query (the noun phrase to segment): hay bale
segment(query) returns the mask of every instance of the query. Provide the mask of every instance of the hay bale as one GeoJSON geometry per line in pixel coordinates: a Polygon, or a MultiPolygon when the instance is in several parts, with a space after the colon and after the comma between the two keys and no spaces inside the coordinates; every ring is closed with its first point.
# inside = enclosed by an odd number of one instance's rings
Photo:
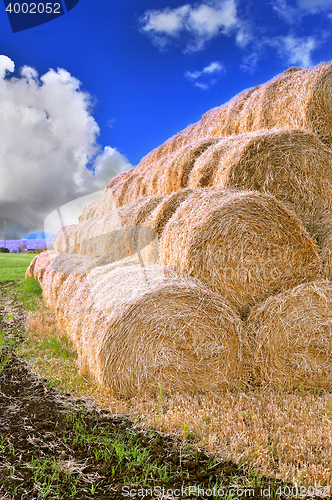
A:
{"type": "Polygon", "coordinates": [[[185,188],[189,178],[190,172],[193,167],[195,162],[204,152],[208,148],[219,141],[219,139],[204,139],[196,141],[182,148],[170,155],[153,164],[146,165],[147,168],[138,170],[132,173],[128,173],[128,181],[125,185],[125,195],[118,186],[113,184],[113,190],[105,190],[111,191],[115,198],[118,206],[125,206],[142,197],[150,197],[159,194],[170,194],[181,190],[185,188]]]}
{"type": "Polygon", "coordinates": [[[133,169],[128,172],[126,172],[126,174],[118,183],[114,184],[112,184],[111,189],[115,200],[117,204],[117,206],[121,206],[126,204],[127,203],[125,197],[126,199],[127,192],[130,186],[134,179],[137,175],[137,173],[135,169],[133,169]]]}
{"type": "MultiPolygon", "coordinates": [[[[291,68],[264,84],[245,90],[226,103],[207,112],[201,120],[183,130],[169,139],[163,144],[146,155],[134,170],[136,175],[158,161],[172,154],[184,146],[204,138],[217,138],[265,129],[280,128],[298,130],[306,130],[318,136],[321,141],[329,147],[332,143],[332,102],[330,97],[332,90],[332,62],[327,62],[307,69],[291,68]]],[[[110,183],[107,187],[114,187],[110,183]]]]}
{"type": "Polygon", "coordinates": [[[292,390],[298,388],[300,383],[305,387],[321,387],[331,391],[332,385],[332,290],[331,283],[327,280],[320,280],[300,285],[293,289],[268,298],[265,302],[252,309],[247,321],[248,334],[252,340],[253,348],[254,375],[259,384],[276,386],[280,385],[286,390],[292,390]]]}
{"type": "Polygon", "coordinates": [[[125,303],[143,294],[164,280],[164,271],[162,267],[157,264],[153,265],[140,265],[138,258],[132,257],[128,257],[122,261],[93,269],[87,276],[91,292],[94,302],[94,308],[97,310],[108,310],[125,303]]]}
{"type": "Polygon", "coordinates": [[[70,274],[63,283],[57,294],[57,299],[55,308],[57,320],[59,327],[71,340],[77,349],[79,349],[81,342],[81,335],[82,329],[87,317],[90,313],[93,306],[93,298],[91,294],[89,283],[85,275],[79,275],[70,274]]]}
{"type": "Polygon", "coordinates": [[[118,212],[121,220],[124,225],[140,225],[144,224],[146,220],[154,209],[160,205],[163,200],[168,198],[167,195],[157,195],[149,197],[143,197],[138,199],[133,202],[118,209],[118,212]]]}
{"type": "Polygon", "coordinates": [[[248,372],[247,341],[241,320],[232,308],[219,297],[207,291],[197,284],[186,280],[167,280],[107,314],[103,311],[90,313],[83,328],[81,345],[83,361],[102,386],[123,397],[128,397],[147,392],[158,392],[160,382],[163,392],[195,393],[205,391],[217,391],[242,386],[247,382],[248,372]]]}
{"type": "Polygon", "coordinates": [[[332,235],[330,235],[330,236],[326,238],[322,247],[321,256],[323,271],[324,276],[327,278],[332,280],[332,235]]]}
{"type": "Polygon", "coordinates": [[[75,254],[66,252],[56,255],[51,264],[52,270],[61,273],[66,273],[81,274],[84,270],[82,266],[82,262],[80,258],[79,254],[75,254]]]}
{"type": "Polygon", "coordinates": [[[167,223],[182,203],[186,201],[194,192],[194,190],[188,189],[184,189],[180,191],[170,195],[164,196],[160,203],[156,207],[142,223],[146,226],[152,227],[156,232],[159,238],[160,237],[167,223]]]}
{"type": "Polygon", "coordinates": [[[156,195],[144,198],[140,198],[133,202],[118,209],[118,212],[124,225],[139,225],[152,228],[156,231],[157,235],[160,236],[166,224],[180,205],[182,203],[195,191],[191,189],[184,189],[180,191],[169,195],[156,195]]]}
{"type": "Polygon", "coordinates": [[[122,229],[122,224],[117,211],[110,212],[107,216],[94,217],[81,223],[67,226],[64,227],[59,230],[54,239],[54,251],[58,254],[67,252],[77,254],[79,251],[79,246],[85,241],[93,237],[101,237],[115,231],[122,229]]]}
{"type": "MultiPolygon", "coordinates": [[[[62,227],[56,234],[53,243],[54,251],[58,254],[70,252],[71,253],[77,253],[77,244],[79,243],[78,238],[78,228],[84,224],[84,221],[80,224],[73,224],[62,227]]],[[[90,219],[85,222],[88,223],[90,219]]]]}
{"type": "Polygon", "coordinates": [[[310,237],[297,217],[271,195],[254,192],[232,192],[206,188],[196,192],[181,205],[167,224],[160,239],[161,261],[162,265],[173,269],[178,273],[197,277],[213,291],[228,299],[243,315],[250,307],[268,296],[306,281],[316,279],[320,271],[320,261],[316,244],[310,237]]]}
{"type": "Polygon", "coordinates": [[[34,265],[32,274],[35,279],[39,281],[42,286],[43,277],[45,272],[47,268],[55,257],[57,252],[53,251],[44,251],[37,256],[34,265]]]}
{"type": "Polygon", "coordinates": [[[51,263],[46,269],[44,274],[42,283],[43,295],[44,300],[47,306],[51,309],[55,309],[57,302],[59,293],[61,288],[68,277],[69,277],[70,273],[59,272],[54,270],[51,263]]]}
{"type": "Polygon", "coordinates": [[[189,178],[188,187],[195,188],[210,186],[218,186],[223,189],[254,190],[272,194],[298,215],[312,236],[320,238],[322,225],[326,227],[325,209],[331,210],[332,202],[331,188],[332,184],[332,158],[331,153],[315,135],[302,131],[278,130],[272,130],[247,133],[225,138],[209,148],[197,160],[189,178]]]}
{"type": "Polygon", "coordinates": [[[25,278],[34,277],[34,272],[35,266],[37,262],[37,259],[39,255],[37,255],[31,262],[27,270],[26,271],[25,278]]]}
{"type": "Polygon", "coordinates": [[[85,206],[81,214],[78,219],[80,223],[85,221],[95,216],[96,210],[97,210],[100,203],[100,200],[95,200],[85,206]]]}

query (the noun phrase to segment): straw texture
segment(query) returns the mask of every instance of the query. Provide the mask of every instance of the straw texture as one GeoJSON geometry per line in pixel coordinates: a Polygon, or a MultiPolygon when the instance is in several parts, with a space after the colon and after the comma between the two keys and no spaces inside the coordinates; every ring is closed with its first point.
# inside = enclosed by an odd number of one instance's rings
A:
{"type": "Polygon", "coordinates": [[[126,205],[141,197],[149,197],[158,194],[170,194],[181,190],[186,187],[191,170],[194,166],[195,162],[204,152],[208,148],[212,145],[217,143],[220,139],[201,139],[178,150],[174,153],[162,159],[154,164],[149,165],[139,173],[137,167],[132,174],[127,173],[130,177],[130,182],[123,184],[123,188],[114,190],[113,194],[118,206],[126,205]],[[122,196],[122,189],[126,191],[122,196]]]}
{"type": "Polygon", "coordinates": [[[213,390],[217,391],[241,386],[247,382],[248,372],[248,346],[241,320],[232,308],[220,298],[194,283],[184,280],[166,280],[114,310],[108,315],[103,311],[90,314],[82,332],[82,355],[84,361],[101,385],[121,396],[128,397],[144,392],[153,393],[159,391],[158,382],[164,392],[194,393],[213,390]]]}
{"type": "Polygon", "coordinates": [[[332,292],[331,281],[319,280],[300,285],[293,289],[269,298],[263,303],[252,309],[247,321],[248,333],[253,343],[254,367],[254,373],[256,381],[264,385],[280,385],[287,390],[299,388],[301,383],[305,387],[321,387],[330,390],[332,386],[332,292]]]}
{"type": "MultiPolygon", "coordinates": [[[[332,90],[332,62],[320,64],[309,69],[291,68],[266,83],[242,92],[223,105],[207,112],[201,120],[178,133],[143,158],[138,166],[131,170],[129,176],[123,175],[114,178],[106,187],[114,189],[118,182],[124,187],[125,179],[133,175],[137,176],[151,165],[174,153],[183,147],[202,139],[216,138],[265,129],[280,128],[284,129],[303,130],[316,134],[321,141],[329,147],[332,143],[332,102],[330,97],[332,90]]],[[[116,200],[120,205],[124,204],[122,199],[116,200]]]]}
{"type": "Polygon", "coordinates": [[[241,313],[245,313],[249,307],[268,296],[306,281],[316,279],[320,270],[320,263],[317,246],[306,231],[298,218],[271,195],[254,192],[232,192],[206,188],[196,192],[181,205],[167,224],[160,239],[161,263],[179,273],[197,277],[213,291],[228,299],[241,313]]]}
{"type": "Polygon", "coordinates": [[[313,236],[319,238],[323,236],[327,229],[325,215],[326,210],[332,211],[332,158],[331,153],[315,135],[301,131],[272,130],[248,133],[225,138],[209,148],[197,160],[189,178],[188,187],[195,188],[209,186],[218,186],[224,189],[255,190],[272,194],[296,213],[313,236]]]}

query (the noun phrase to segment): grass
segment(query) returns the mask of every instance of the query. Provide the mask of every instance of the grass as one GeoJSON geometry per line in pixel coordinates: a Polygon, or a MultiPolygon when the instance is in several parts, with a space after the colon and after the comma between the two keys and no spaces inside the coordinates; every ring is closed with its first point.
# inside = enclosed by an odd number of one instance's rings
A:
{"type": "Polygon", "coordinates": [[[35,256],[34,254],[12,254],[0,253],[0,282],[13,281],[21,280],[25,277],[25,273],[29,265],[35,256]]]}
{"type": "MultiPolygon", "coordinates": [[[[218,459],[228,460],[240,464],[247,472],[247,486],[260,486],[263,476],[292,483],[299,488],[332,486],[332,457],[330,444],[332,440],[332,394],[321,390],[307,390],[301,385],[295,393],[284,393],[281,388],[222,394],[214,394],[193,397],[177,395],[170,397],[164,395],[161,386],[158,396],[154,398],[148,396],[123,400],[117,399],[102,391],[89,375],[80,375],[77,365],[77,356],[73,345],[58,331],[55,314],[46,308],[40,300],[40,291],[37,285],[25,279],[20,285],[24,299],[28,304],[36,300],[37,308],[28,312],[25,339],[18,351],[41,376],[47,378],[50,384],[61,390],[110,410],[116,414],[127,415],[148,432],[158,430],[178,437],[184,444],[212,454],[218,459]]],[[[111,443],[105,441],[103,435],[86,435],[80,423],[71,422],[77,431],[75,440],[91,440],[91,444],[97,445],[98,454],[112,453],[119,457],[124,453],[129,460],[125,461],[128,466],[128,481],[133,479],[132,472],[141,460],[149,462],[149,458],[135,448],[130,436],[125,436],[125,445],[120,439],[111,443]]],[[[141,468],[135,481],[143,481],[145,472],[141,468]]],[[[157,474],[167,476],[168,470],[161,469],[157,474]]]]}

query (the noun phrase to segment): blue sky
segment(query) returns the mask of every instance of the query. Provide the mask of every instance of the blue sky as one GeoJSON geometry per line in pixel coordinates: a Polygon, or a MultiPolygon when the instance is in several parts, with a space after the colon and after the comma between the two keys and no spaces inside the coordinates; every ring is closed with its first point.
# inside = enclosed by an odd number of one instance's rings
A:
{"type": "Polygon", "coordinates": [[[46,24],[13,34],[4,7],[0,7],[0,55],[0,73],[3,77],[0,89],[0,181],[0,237],[4,218],[13,238],[41,228],[43,219],[58,206],[80,196],[103,188],[113,175],[134,165],[148,152],[191,123],[197,122],[206,111],[225,102],[242,90],[266,81],[291,66],[308,67],[331,59],[332,0],[273,0],[265,1],[231,0],[203,0],[196,2],[173,0],[129,0],[121,2],[106,0],[80,0],[77,6],[65,15],[46,24]],[[93,179],[86,168],[97,167],[93,179]]]}

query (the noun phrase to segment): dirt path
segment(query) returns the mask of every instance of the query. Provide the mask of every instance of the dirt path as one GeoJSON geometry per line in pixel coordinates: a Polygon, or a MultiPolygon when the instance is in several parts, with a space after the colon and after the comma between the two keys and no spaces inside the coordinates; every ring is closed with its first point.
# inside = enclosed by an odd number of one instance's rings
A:
{"type": "MultiPolygon", "coordinates": [[[[219,497],[227,498],[226,491],[235,485],[247,484],[243,473],[235,464],[214,461],[203,453],[194,453],[190,450],[184,451],[183,446],[176,438],[159,435],[155,432],[145,433],[127,419],[114,416],[104,411],[89,408],[83,400],[75,400],[48,386],[46,381],[40,380],[15,353],[15,346],[22,341],[25,316],[21,305],[17,299],[16,282],[0,283],[0,327],[4,340],[0,355],[0,500],[66,499],[99,500],[122,499],[128,497],[162,498],[161,492],[165,489],[164,498],[212,498],[208,491],[216,484],[226,492],[219,497]],[[200,484],[200,491],[189,493],[187,487],[200,484]]],[[[255,487],[247,498],[261,498],[261,487],[255,487]]]]}

